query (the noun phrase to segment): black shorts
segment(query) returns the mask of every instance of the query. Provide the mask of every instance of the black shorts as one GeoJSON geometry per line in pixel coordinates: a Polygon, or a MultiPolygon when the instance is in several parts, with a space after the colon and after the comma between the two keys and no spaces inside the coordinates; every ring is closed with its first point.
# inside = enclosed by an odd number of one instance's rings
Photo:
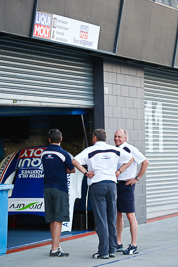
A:
{"type": "Polygon", "coordinates": [[[126,182],[124,181],[122,181],[117,184],[117,211],[121,213],[131,213],[135,212],[135,199],[134,195],[135,191],[135,184],[131,186],[132,185],[125,185],[126,182]]]}
{"type": "Polygon", "coordinates": [[[45,210],[45,218],[47,223],[49,223],[53,221],[63,222],[67,222],[70,221],[69,216],[69,198],[68,193],[60,190],[56,188],[44,188],[44,192],[45,210]]]}

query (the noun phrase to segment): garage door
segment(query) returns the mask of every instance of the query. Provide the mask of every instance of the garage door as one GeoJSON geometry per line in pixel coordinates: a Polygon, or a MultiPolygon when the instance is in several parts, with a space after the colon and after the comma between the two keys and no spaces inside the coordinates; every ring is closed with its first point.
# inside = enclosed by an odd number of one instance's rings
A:
{"type": "Polygon", "coordinates": [[[145,68],[145,77],[144,81],[145,93],[145,122],[146,144],[146,155],[150,162],[146,177],[147,213],[147,218],[152,218],[173,213],[178,212],[178,72],[165,69],[157,69],[145,68]]]}
{"type": "Polygon", "coordinates": [[[21,41],[10,39],[6,39],[2,38],[0,44],[0,105],[15,105],[61,107],[76,107],[89,108],[93,107],[93,70],[91,57],[84,54],[74,53],[73,51],[65,50],[59,47],[53,47],[49,42],[47,46],[43,42],[36,44],[35,42],[21,41]]]}

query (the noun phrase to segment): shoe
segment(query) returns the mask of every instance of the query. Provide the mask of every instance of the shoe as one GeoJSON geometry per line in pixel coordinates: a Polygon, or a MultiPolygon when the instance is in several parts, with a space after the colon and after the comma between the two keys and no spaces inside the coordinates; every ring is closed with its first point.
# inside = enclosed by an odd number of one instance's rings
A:
{"type": "Polygon", "coordinates": [[[52,252],[52,249],[50,252],[50,257],[68,257],[69,255],[69,253],[65,253],[59,249],[58,250],[57,252],[52,252]]]}
{"type": "Polygon", "coordinates": [[[123,244],[119,245],[117,245],[116,252],[123,252],[123,244]]]}
{"type": "Polygon", "coordinates": [[[123,254],[127,255],[138,254],[139,253],[137,249],[137,246],[132,246],[134,245],[130,244],[127,249],[123,251],[123,254]]]}
{"type": "Polygon", "coordinates": [[[95,259],[109,259],[109,255],[103,255],[103,256],[98,253],[96,253],[91,256],[95,259]]]}
{"type": "Polygon", "coordinates": [[[109,253],[109,257],[112,258],[116,257],[115,256],[115,253],[109,253]]]}

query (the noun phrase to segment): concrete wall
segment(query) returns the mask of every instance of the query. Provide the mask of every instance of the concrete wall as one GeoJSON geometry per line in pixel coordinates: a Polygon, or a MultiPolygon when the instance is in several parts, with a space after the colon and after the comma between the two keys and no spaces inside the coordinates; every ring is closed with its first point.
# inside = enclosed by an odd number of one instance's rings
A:
{"type": "MultiPolygon", "coordinates": [[[[144,110],[144,69],[140,67],[117,63],[111,61],[105,60],[104,63],[104,99],[105,121],[105,129],[107,133],[107,143],[114,144],[113,140],[115,131],[120,127],[124,128],[128,130],[129,138],[129,142],[136,147],[144,154],[145,152],[144,110]]],[[[143,223],[146,222],[146,183],[144,176],[136,186],[136,215],[139,223],[143,223]]],[[[125,220],[127,226],[129,221],[125,220]]]]}
{"type": "Polygon", "coordinates": [[[124,57],[130,58],[134,58],[138,60],[154,63],[167,66],[172,66],[175,46],[178,23],[178,14],[177,10],[145,0],[124,0],[124,3],[121,21],[117,54],[124,57]]]}
{"type": "Polygon", "coordinates": [[[0,0],[0,31],[2,32],[11,33],[16,35],[29,37],[30,36],[32,21],[34,4],[34,0],[23,1],[19,0],[0,0]]]}

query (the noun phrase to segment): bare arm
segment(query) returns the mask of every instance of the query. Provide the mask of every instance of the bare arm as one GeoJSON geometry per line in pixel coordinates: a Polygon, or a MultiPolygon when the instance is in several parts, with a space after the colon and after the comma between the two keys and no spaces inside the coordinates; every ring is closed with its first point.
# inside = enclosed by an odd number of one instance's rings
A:
{"type": "MultiPolygon", "coordinates": [[[[149,161],[146,159],[142,162],[140,170],[137,176],[138,176],[138,177],[140,180],[142,176],[143,176],[146,171],[149,164],[149,161]]],[[[132,185],[138,182],[139,181],[135,179],[135,177],[131,179],[128,179],[128,182],[125,184],[127,185],[131,184],[132,185]]]]}
{"type": "Polygon", "coordinates": [[[134,160],[133,156],[129,162],[124,164],[117,170],[115,174],[116,174],[117,179],[118,178],[120,174],[124,171],[131,165],[134,160]]]}
{"type": "Polygon", "coordinates": [[[146,171],[149,164],[149,161],[146,159],[142,162],[140,170],[137,176],[138,176],[139,179],[141,179],[141,178],[144,174],[146,171]]]}
{"type": "Polygon", "coordinates": [[[72,162],[75,167],[81,172],[84,174],[87,172],[86,176],[89,178],[92,178],[94,176],[94,172],[90,171],[86,172],[88,171],[75,159],[73,159],[72,162]]]}

